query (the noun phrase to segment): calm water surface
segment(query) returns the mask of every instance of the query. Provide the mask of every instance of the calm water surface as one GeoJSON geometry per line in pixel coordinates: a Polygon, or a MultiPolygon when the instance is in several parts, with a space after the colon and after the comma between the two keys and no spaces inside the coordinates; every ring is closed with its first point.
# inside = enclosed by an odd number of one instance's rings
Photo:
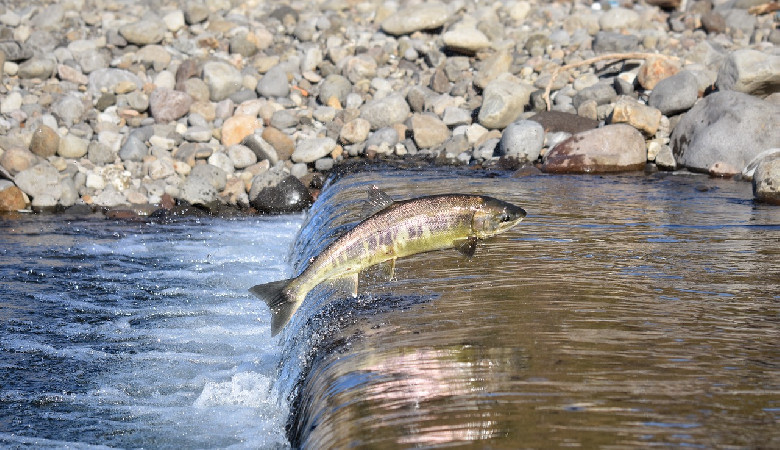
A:
{"type": "Polygon", "coordinates": [[[305,381],[288,387],[294,399],[291,442],[313,448],[338,447],[448,446],[469,443],[477,447],[516,448],[582,447],[622,448],[654,446],[780,448],[780,209],[752,204],[749,184],[691,176],[529,177],[518,179],[390,172],[350,175],[333,184],[304,227],[296,249],[300,265],[357,218],[367,188],[375,183],[396,197],[453,192],[474,192],[492,195],[522,205],[530,214],[517,228],[482,245],[470,261],[451,250],[415,256],[397,263],[397,281],[368,280],[358,301],[325,290],[308,298],[314,304],[287,330],[287,346],[315,348],[290,354],[281,374],[291,381],[303,360],[305,381]]]}

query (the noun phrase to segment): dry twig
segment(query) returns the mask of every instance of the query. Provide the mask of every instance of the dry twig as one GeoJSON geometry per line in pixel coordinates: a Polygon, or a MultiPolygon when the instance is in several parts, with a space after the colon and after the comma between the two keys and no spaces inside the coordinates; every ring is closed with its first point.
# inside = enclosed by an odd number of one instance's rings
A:
{"type": "Polygon", "coordinates": [[[645,60],[651,58],[662,58],[676,60],[680,59],[677,57],[652,53],[632,52],[627,53],[613,53],[605,54],[574,63],[564,65],[559,67],[554,70],[546,87],[543,97],[546,103],[547,111],[551,110],[551,104],[550,95],[553,83],[559,74],[563,71],[579,67],[593,64],[597,62],[609,60],[620,60],[641,59],[645,60]]]}
{"type": "Polygon", "coordinates": [[[776,1],[770,2],[754,6],[748,9],[748,13],[756,15],[760,15],[772,13],[776,11],[780,10],[780,2],[776,1]]]}

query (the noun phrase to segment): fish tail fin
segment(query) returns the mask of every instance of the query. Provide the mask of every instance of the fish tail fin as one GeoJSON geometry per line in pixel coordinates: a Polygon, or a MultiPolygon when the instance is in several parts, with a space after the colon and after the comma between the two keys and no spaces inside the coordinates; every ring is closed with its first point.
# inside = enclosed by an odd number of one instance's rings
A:
{"type": "Polygon", "coordinates": [[[266,302],[272,313],[272,336],[276,336],[289,321],[301,303],[296,300],[294,294],[288,288],[296,279],[285,279],[264,284],[256,285],[249,289],[252,294],[266,302]]]}

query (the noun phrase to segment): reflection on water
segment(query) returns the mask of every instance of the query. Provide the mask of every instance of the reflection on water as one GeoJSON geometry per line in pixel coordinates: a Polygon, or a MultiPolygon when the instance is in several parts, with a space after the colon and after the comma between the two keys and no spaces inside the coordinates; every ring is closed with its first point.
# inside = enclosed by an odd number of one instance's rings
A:
{"type": "Polygon", "coordinates": [[[300,266],[358,218],[367,187],[375,183],[397,198],[448,192],[484,193],[518,204],[530,214],[517,228],[480,246],[471,260],[450,250],[398,260],[397,280],[368,282],[357,302],[326,290],[314,294],[285,334],[288,363],[282,367],[282,379],[303,373],[303,382],[287,388],[296,399],[290,431],[292,443],[314,448],[356,446],[447,446],[466,443],[498,448],[696,446],[780,447],[780,323],[780,209],[752,204],[749,184],[690,176],[537,177],[494,179],[444,173],[382,173],[349,174],[327,189],[301,233],[295,255],[300,266]]]}

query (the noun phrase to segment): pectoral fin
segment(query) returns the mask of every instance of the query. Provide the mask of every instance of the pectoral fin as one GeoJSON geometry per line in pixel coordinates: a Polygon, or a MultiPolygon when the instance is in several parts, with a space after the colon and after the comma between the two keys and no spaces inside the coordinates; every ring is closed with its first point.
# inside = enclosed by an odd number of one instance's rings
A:
{"type": "Polygon", "coordinates": [[[476,248],[477,242],[477,238],[473,236],[469,236],[468,238],[460,240],[454,241],[454,248],[459,252],[465,256],[470,258],[474,255],[476,248]]]}

